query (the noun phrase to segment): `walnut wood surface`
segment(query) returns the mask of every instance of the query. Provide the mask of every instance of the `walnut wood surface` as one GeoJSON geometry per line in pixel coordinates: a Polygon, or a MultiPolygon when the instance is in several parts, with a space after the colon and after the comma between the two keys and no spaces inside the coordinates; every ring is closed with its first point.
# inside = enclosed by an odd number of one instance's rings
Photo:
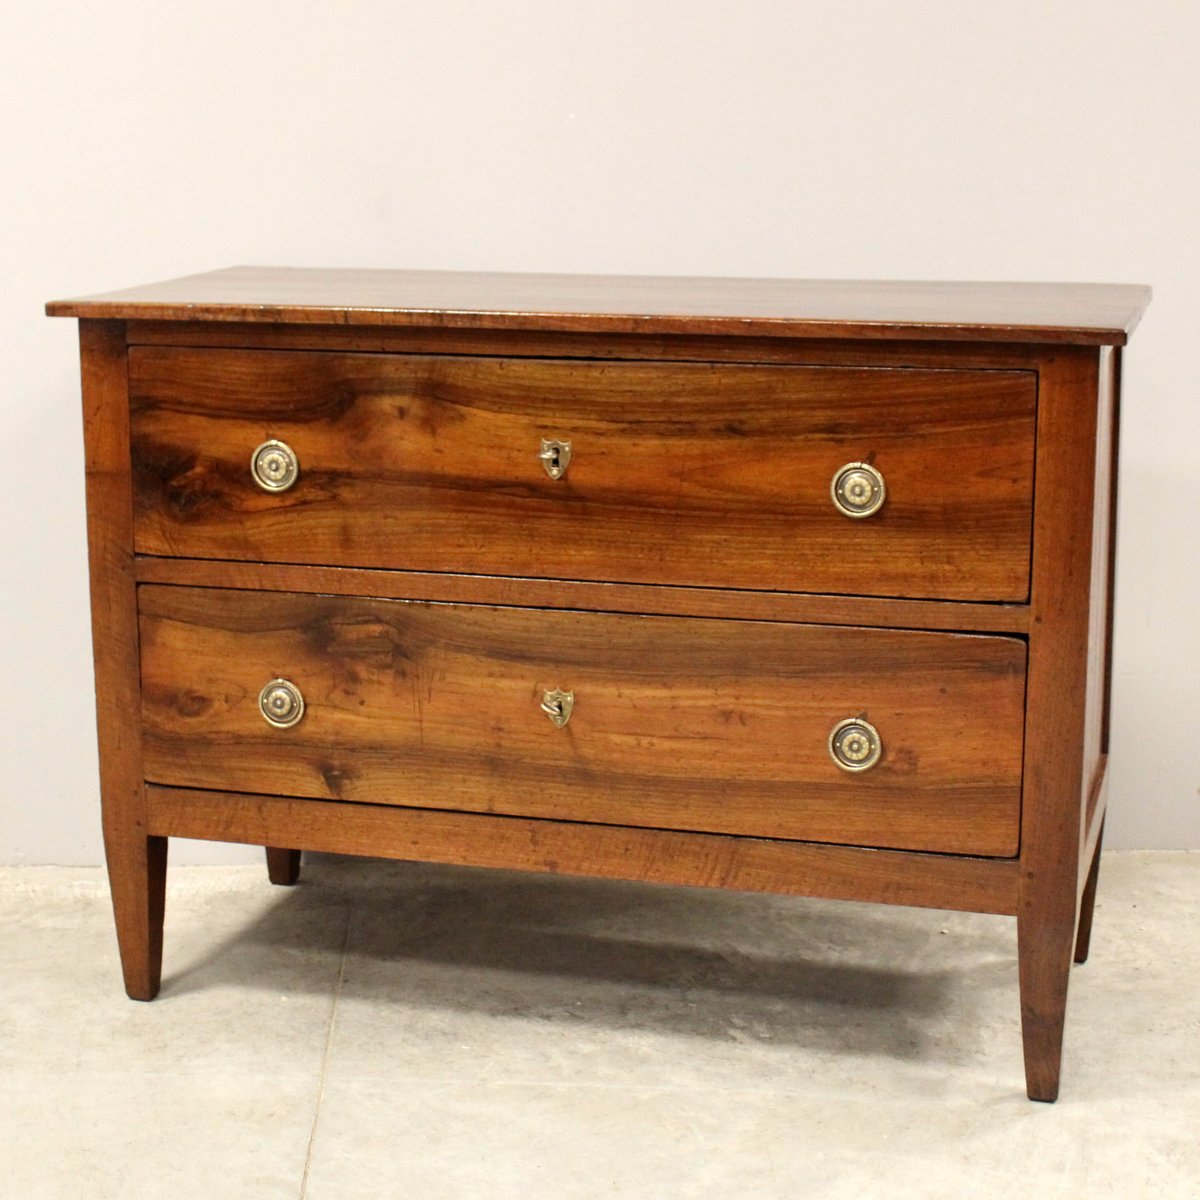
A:
{"type": "Polygon", "coordinates": [[[143,586],[140,590],[144,732],[147,778],[168,784],[719,832],[986,855],[1015,854],[1019,811],[1025,645],[1013,639],[759,623],[437,605],[380,600],[143,586]],[[885,749],[882,761],[867,773],[846,773],[830,760],[826,739],[837,721],[862,714],[877,722],[885,749]],[[287,731],[270,728],[256,708],[260,688],[278,675],[300,687],[308,704],[302,723],[287,731]],[[574,691],[575,714],[558,730],[539,707],[545,689],[574,691]]]}
{"type": "Polygon", "coordinates": [[[1106,433],[1098,422],[1100,382],[1098,352],[1061,353],[1047,362],[1040,375],[1038,427],[1038,496],[1033,545],[1033,570],[1018,924],[1019,966],[1027,1089],[1031,1099],[1053,1101],[1058,1094],[1068,981],[1076,941],[1081,876],[1091,865],[1084,861],[1088,780],[1083,758],[1088,722],[1089,631],[1093,608],[1103,604],[1108,585],[1097,580],[1093,568],[1095,556],[1107,560],[1107,547],[1094,545],[1095,497],[1099,472],[1108,464],[1106,433]]]}
{"type": "Polygon", "coordinates": [[[505,330],[438,326],[415,327],[320,325],[277,325],[221,321],[132,320],[126,323],[127,344],[200,348],[302,350],[346,352],[470,355],[488,357],[700,362],[768,365],[863,366],[948,369],[1037,369],[1048,348],[1020,342],[955,342],[884,340],[841,340],[828,338],[682,334],[608,334],[540,329],[505,330]]]}
{"type": "Polygon", "coordinates": [[[147,790],[152,830],[159,835],[263,844],[287,835],[317,851],[733,889],[900,904],[1011,915],[1015,909],[1016,860],[960,857],[598,825],[476,814],[149,786],[147,790]]]}
{"type": "MultiPolygon", "coordinates": [[[[1096,399],[1096,445],[1094,455],[1094,469],[1086,697],[1084,739],[1082,748],[1084,785],[1091,801],[1100,793],[1093,784],[1107,751],[1106,729],[1109,699],[1110,669],[1111,608],[1115,529],[1114,458],[1116,451],[1116,352],[1106,349],[1099,353],[1098,393],[1096,399]]],[[[1091,817],[1090,808],[1085,814],[1085,824],[1091,817]]]]}
{"type": "Polygon", "coordinates": [[[160,987],[167,839],[147,833],[139,721],[140,695],[129,464],[129,433],[124,332],[118,322],[82,321],[80,328],[89,564],[102,825],[119,948],[126,991],[132,999],[150,1000],[160,987]]]}
{"type": "Polygon", "coordinates": [[[153,557],[139,556],[134,563],[138,582],[257,590],[313,592],[449,602],[496,604],[508,606],[690,616],[985,633],[1025,633],[1029,627],[1027,605],[886,599],[724,589],[712,589],[438,573],[153,557]]]}
{"type": "Polygon", "coordinates": [[[1100,735],[1100,751],[1106,756],[1110,750],[1113,649],[1120,475],[1119,471],[1121,422],[1121,393],[1123,350],[1118,347],[1108,352],[1102,351],[1102,380],[1106,377],[1110,391],[1108,486],[1109,507],[1107,533],[1107,554],[1104,607],[1107,618],[1104,633],[1103,678],[1103,708],[1100,735]]]}
{"type": "Polygon", "coordinates": [[[1027,597],[1036,388],[1033,373],[797,368],[158,349],[140,346],[130,352],[137,547],[140,553],[717,587],[998,601],[1027,597]],[[831,503],[830,482],[840,467],[862,459],[874,463],[888,483],[883,510],[864,520],[847,519],[831,503]],[[266,494],[249,475],[249,454],[268,436],[286,441],[300,458],[300,481],[286,493],[266,494]],[[572,459],[563,479],[551,480],[535,456],[544,437],[571,440],[572,459]]]}
{"type": "Polygon", "coordinates": [[[1150,296],[1147,288],[1076,285],[868,284],[236,269],[47,307],[81,321],[90,554],[104,833],[126,989],[141,999],[158,991],[167,839],[181,835],[265,844],[272,880],[294,881],[298,848],[958,908],[1016,915],[1027,1091],[1036,1100],[1057,1096],[1070,963],[1088,950],[1106,803],[1121,350],[1150,296]],[[881,519],[855,523],[821,510],[835,466],[874,455],[892,490],[881,519]],[[841,774],[824,758],[831,710],[870,716],[884,733],[885,761],[865,777],[841,774]],[[249,451],[268,436],[285,437],[301,451],[301,485],[279,498],[250,489],[249,451]],[[270,730],[255,709],[260,685],[275,674],[298,677],[311,711],[295,730],[270,730]],[[543,434],[577,444],[566,481],[550,482],[532,457],[543,434]],[[537,710],[542,687],[575,687],[578,707],[563,731],[537,710]]]}
{"type": "Polygon", "coordinates": [[[279,324],[311,323],[552,329],[611,333],[685,333],[1038,342],[1123,345],[1150,299],[1148,287],[1097,284],[839,281],[506,274],[412,271],[297,269],[247,266],[221,270],[112,293],[47,304],[49,315],[204,321],[225,320],[279,324]]]}

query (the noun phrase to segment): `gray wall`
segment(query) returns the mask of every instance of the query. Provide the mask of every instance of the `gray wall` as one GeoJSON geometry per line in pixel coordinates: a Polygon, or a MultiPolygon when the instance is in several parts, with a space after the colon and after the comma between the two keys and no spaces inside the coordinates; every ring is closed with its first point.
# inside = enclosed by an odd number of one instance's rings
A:
{"type": "MultiPolygon", "coordinates": [[[[3,521],[0,862],[94,863],[100,859],[84,548],[82,465],[73,323],[40,318],[42,301],[235,263],[889,278],[1052,279],[1151,282],[1157,297],[1127,356],[1110,846],[1199,848],[1200,696],[1196,491],[1200,187],[1200,6],[1190,2],[1047,4],[1045,0],[877,2],[566,0],[149,3],[50,1],[0,10],[4,384],[0,391],[0,473],[3,521]]],[[[246,849],[183,845],[175,861],[240,861],[246,849]]]]}

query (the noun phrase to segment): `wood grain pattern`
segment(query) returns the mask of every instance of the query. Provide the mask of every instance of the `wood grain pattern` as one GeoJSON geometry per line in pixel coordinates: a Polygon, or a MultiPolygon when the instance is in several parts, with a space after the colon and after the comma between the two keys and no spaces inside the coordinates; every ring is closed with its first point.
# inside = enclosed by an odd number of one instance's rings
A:
{"type": "Polygon", "coordinates": [[[260,844],[294,836],[316,851],[732,889],[910,905],[1012,915],[1016,900],[1016,860],[971,858],[701,834],[383,806],[180,789],[152,785],[147,788],[152,831],[160,835],[260,844]]]}
{"type": "Polygon", "coordinates": [[[80,331],[90,586],[103,837],[125,987],[131,999],[151,1000],[160,988],[167,846],[167,839],[147,833],[138,711],[140,703],[136,601],[133,571],[133,534],[130,498],[129,433],[124,332],[118,322],[82,321],[80,331]]]}
{"type": "Polygon", "coordinates": [[[1093,503],[1097,477],[1099,352],[1062,352],[1047,361],[1040,375],[1037,465],[1038,495],[1033,544],[1033,569],[1018,923],[1019,966],[1027,1089],[1030,1099],[1052,1101],[1058,1094],[1069,973],[1075,946],[1088,784],[1083,759],[1086,730],[1090,614],[1093,598],[1093,503]]]}
{"type": "Polygon", "coordinates": [[[1022,342],[953,342],[886,340],[841,340],[828,338],[739,335],[657,334],[605,334],[538,329],[504,330],[474,328],[248,324],[235,321],[200,322],[132,320],[126,323],[127,344],[201,348],[299,350],[346,352],[464,355],[499,357],[735,363],[765,365],[862,366],[946,369],[1036,369],[1046,347],[1022,342]]]}
{"type": "Polygon", "coordinates": [[[986,855],[1017,852],[1025,646],[1019,640],[823,627],[422,604],[395,601],[143,586],[140,591],[146,777],[167,784],[670,828],[986,855]],[[827,738],[836,721],[862,714],[877,722],[886,750],[878,767],[860,774],[843,772],[828,757],[827,738]],[[257,711],[258,690],[276,675],[291,679],[307,697],[304,721],[290,730],[271,729],[257,711]],[[566,728],[556,729],[539,707],[545,689],[573,690],[575,712],[566,728]]]}
{"type": "Polygon", "coordinates": [[[658,365],[133,348],[130,357],[137,544],[140,553],[576,579],[963,600],[1018,601],[1027,597],[1036,391],[1033,373],[658,365]],[[861,460],[872,461],[888,481],[888,501],[865,521],[845,518],[830,501],[830,481],[841,466],[861,460]],[[284,494],[263,493],[247,469],[252,448],[270,436],[287,442],[300,457],[300,481],[284,494]],[[550,480],[536,457],[543,436],[571,440],[574,456],[563,479],[550,480]]]}
{"type": "Polygon", "coordinates": [[[151,557],[141,556],[134,561],[138,582],[252,590],[295,591],[433,601],[493,604],[508,606],[689,616],[980,633],[1026,633],[1029,626],[1027,605],[885,599],[726,589],[713,589],[456,574],[151,557]]]}
{"type": "Polygon", "coordinates": [[[1128,285],[1081,284],[857,281],[553,275],[416,271],[235,267],[118,292],[47,304],[49,315],[175,320],[474,327],[653,334],[680,333],[846,337],[998,341],[1123,345],[1150,299],[1149,288],[1128,285]]]}
{"type": "Polygon", "coordinates": [[[1070,962],[1087,956],[1106,804],[1121,348],[1149,299],[1149,289],[1106,285],[902,284],[235,269],[47,307],[52,314],[81,316],[90,554],[105,841],[127,991],[142,999],[158,991],[167,839],[178,835],[264,844],[272,881],[295,882],[301,846],[315,850],[912,904],[1016,915],[1027,1091],[1036,1100],[1057,1096],[1070,962]],[[854,523],[834,513],[827,492],[834,469],[857,458],[875,462],[888,478],[889,502],[878,518],[854,523]],[[844,775],[826,757],[831,722],[865,712],[883,732],[885,759],[868,775],[844,775]],[[280,436],[300,450],[301,483],[282,497],[259,492],[249,480],[250,449],[280,436]],[[310,710],[294,730],[271,730],[256,711],[261,684],[280,674],[297,679],[310,710]],[[571,438],[575,453],[565,481],[549,481],[534,457],[541,436],[571,438]],[[560,731],[537,708],[544,687],[574,688],[577,708],[560,731]]]}

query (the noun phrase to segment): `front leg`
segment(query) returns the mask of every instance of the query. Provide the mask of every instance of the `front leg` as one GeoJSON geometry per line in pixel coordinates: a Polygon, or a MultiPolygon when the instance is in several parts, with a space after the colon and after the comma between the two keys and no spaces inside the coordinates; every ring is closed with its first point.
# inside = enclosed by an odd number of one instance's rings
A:
{"type": "Polygon", "coordinates": [[[1017,919],[1019,973],[1023,1043],[1027,1091],[1030,1100],[1052,1102],[1058,1097],[1068,987],[1075,937],[1073,896],[1068,911],[1062,904],[1062,897],[1036,896],[1037,889],[1028,889],[1017,919]]]}
{"type": "Polygon", "coordinates": [[[125,989],[130,999],[151,1001],[160,992],[168,838],[146,837],[138,831],[105,830],[106,857],[125,989]]]}

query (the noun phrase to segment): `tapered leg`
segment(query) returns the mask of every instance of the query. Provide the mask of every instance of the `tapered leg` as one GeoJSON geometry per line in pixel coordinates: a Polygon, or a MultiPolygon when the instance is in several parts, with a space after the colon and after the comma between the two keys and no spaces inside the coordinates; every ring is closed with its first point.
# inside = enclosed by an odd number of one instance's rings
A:
{"type": "Polygon", "coordinates": [[[1069,976],[1075,947],[1086,802],[1099,748],[1098,707],[1088,703],[1102,682],[1096,674],[1089,678],[1093,598],[1107,566],[1107,544],[1095,534],[1091,503],[1104,479],[1096,464],[1107,462],[1112,399],[1102,382],[1100,356],[1083,350],[1057,353],[1039,362],[1035,466],[1037,499],[1034,514],[1017,914],[1022,1027],[1027,1089],[1030,1100],[1053,1101],[1058,1095],[1069,976]]]}
{"type": "Polygon", "coordinates": [[[1081,964],[1088,960],[1093,915],[1104,830],[1104,825],[1102,821],[1093,856],[1082,897],[1075,948],[1074,961],[1081,964]]]}
{"type": "Polygon", "coordinates": [[[1053,920],[1054,908],[1025,910],[1018,914],[1018,948],[1022,1027],[1027,1093],[1031,1100],[1053,1102],[1058,1096],[1067,996],[1074,942],[1073,902],[1065,919],[1053,920]]]}
{"type": "Polygon", "coordinates": [[[286,886],[294,885],[298,881],[301,862],[301,851],[283,848],[265,847],[269,879],[272,884],[286,886]]]}
{"type": "Polygon", "coordinates": [[[122,968],[127,994],[137,1000],[153,1000],[160,987],[167,838],[148,835],[141,747],[137,605],[134,567],[125,327],[122,322],[85,320],[80,323],[89,555],[102,819],[105,849],[122,968]]]}
{"type": "Polygon", "coordinates": [[[164,837],[125,837],[110,833],[106,837],[106,851],[119,950],[126,992],[130,998],[143,1001],[153,1000],[160,989],[163,942],[163,928],[168,839],[164,837]]]}

